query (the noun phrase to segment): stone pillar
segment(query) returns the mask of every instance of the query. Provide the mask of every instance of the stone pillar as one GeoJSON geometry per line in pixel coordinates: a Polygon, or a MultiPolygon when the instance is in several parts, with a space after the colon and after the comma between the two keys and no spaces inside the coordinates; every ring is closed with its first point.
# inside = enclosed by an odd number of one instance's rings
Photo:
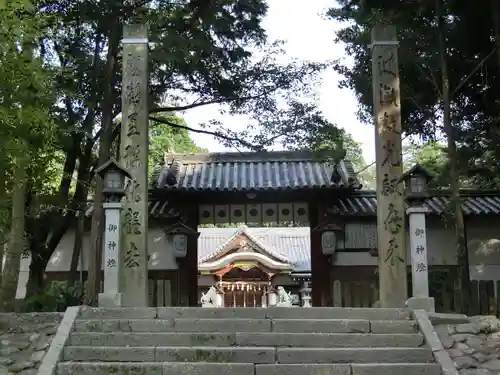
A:
{"type": "Polygon", "coordinates": [[[372,62],[373,96],[377,182],[377,221],[380,301],[382,307],[403,307],[407,299],[407,284],[406,257],[403,190],[401,180],[402,173],[401,116],[399,79],[397,50],[398,46],[395,28],[390,26],[376,26],[372,31],[372,62]]]}
{"type": "Polygon", "coordinates": [[[427,257],[426,228],[426,215],[428,211],[426,207],[412,207],[407,210],[409,221],[410,243],[410,247],[412,274],[412,297],[408,299],[407,305],[411,308],[416,309],[423,309],[427,311],[434,311],[434,299],[429,296],[428,262],[427,257]]]}
{"type": "Polygon", "coordinates": [[[311,304],[311,292],[312,290],[310,286],[310,282],[308,281],[304,281],[303,284],[302,288],[300,290],[301,297],[302,307],[312,307],[311,304]]]}
{"type": "Polygon", "coordinates": [[[222,292],[219,290],[217,290],[216,302],[216,306],[219,307],[224,307],[224,301],[223,292],[222,292]]]}
{"type": "Polygon", "coordinates": [[[264,308],[268,306],[267,297],[267,292],[265,289],[263,295],[262,293],[261,302],[261,307],[264,308]]]}
{"type": "Polygon", "coordinates": [[[103,293],[99,293],[98,300],[99,307],[119,307],[123,304],[120,284],[121,282],[120,278],[122,270],[122,260],[120,257],[120,216],[123,204],[116,202],[111,203],[103,203],[105,215],[105,229],[103,245],[104,249],[104,280],[103,293]]]}
{"type": "Polygon", "coordinates": [[[147,247],[148,225],[148,125],[148,42],[147,38],[148,30],[146,25],[124,25],[123,38],[123,62],[122,95],[121,154],[122,164],[132,175],[133,179],[128,181],[123,214],[123,234],[122,259],[124,267],[122,275],[122,288],[124,306],[131,306],[144,307],[148,306],[148,251],[147,247]]]}
{"type": "Polygon", "coordinates": [[[274,288],[269,290],[267,296],[268,296],[268,300],[267,307],[274,307],[276,306],[278,302],[278,298],[274,288]]]}

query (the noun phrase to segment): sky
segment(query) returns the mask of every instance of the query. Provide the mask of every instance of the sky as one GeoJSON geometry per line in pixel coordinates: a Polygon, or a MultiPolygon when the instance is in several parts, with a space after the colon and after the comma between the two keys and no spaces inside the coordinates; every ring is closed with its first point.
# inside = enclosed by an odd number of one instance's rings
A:
{"type": "MultiPolygon", "coordinates": [[[[344,59],[349,62],[349,57],[345,53],[343,45],[334,42],[335,30],[341,26],[323,16],[325,12],[332,4],[333,0],[309,0],[306,7],[303,2],[295,0],[268,0],[269,8],[264,24],[270,40],[280,39],[286,42],[284,48],[286,52],[285,58],[317,61],[318,62],[336,59],[344,59]]],[[[361,143],[365,161],[368,165],[375,159],[374,142],[374,132],[372,127],[359,122],[356,117],[357,101],[353,92],[347,88],[339,89],[338,84],[342,77],[332,70],[328,70],[322,73],[318,93],[318,107],[329,121],[344,129],[352,135],[355,140],[361,143]]],[[[197,128],[199,124],[214,119],[221,121],[225,126],[230,126],[235,131],[245,128],[245,118],[226,115],[220,115],[218,105],[200,107],[187,111],[182,115],[190,127],[197,128]]],[[[211,136],[195,133],[190,134],[197,145],[206,148],[211,152],[220,152],[232,150],[223,146],[211,136]]]]}

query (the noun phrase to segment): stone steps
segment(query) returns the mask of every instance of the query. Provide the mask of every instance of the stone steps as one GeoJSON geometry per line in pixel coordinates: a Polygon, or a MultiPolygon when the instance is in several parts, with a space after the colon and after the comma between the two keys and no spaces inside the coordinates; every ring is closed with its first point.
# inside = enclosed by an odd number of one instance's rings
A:
{"type": "Polygon", "coordinates": [[[379,308],[343,308],[329,307],[303,308],[283,308],[279,307],[263,308],[206,308],[172,307],[144,308],[109,309],[102,309],[87,307],[83,307],[80,313],[80,318],[85,319],[148,319],[195,318],[209,318],[214,319],[219,318],[226,319],[230,318],[247,319],[352,319],[375,320],[407,320],[411,317],[407,309],[379,308]]]}
{"type": "Polygon", "coordinates": [[[165,363],[151,362],[133,363],[111,362],[104,363],[86,362],[66,362],[58,364],[58,375],[82,375],[90,373],[93,375],[126,374],[165,375],[320,375],[395,375],[399,374],[412,375],[441,375],[441,370],[437,364],[419,364],[397,363],[384,364],[376,363],[330,364],[265,364],[231,363],[165,363]]]}
{"type": "Polygon", "coordinates": [[[403,348],[399,347],[369,348],[365,347],[359,348],[313,348],[249,347],[197,346],[184,347],[170,346],[111,347],[107,346],[69,346],[64,349],[63,360],[68,361],[133,362],[192,362],[241,363],[266,364],[277,363],[371,363],[375,362],[390,363],[426,363],[432,361],[432,352],[426,348],[403,348]]]}
{"type": "Polygon", "coordinates": [[[420,347],[424,345],[424,338],[420,333],[402,334],[327,333],[286,333],[264,332],[241,332],[231,333],[215,332],[209,333],[205,332],[199,333],[187,332],[165,333],[156,332],[142,333],[91,333],[75,332],[70,335],[69,346],[90,346],[94,345],[111,346],[132,346],[136,347],[145,346],[162,346],[166,345],[183,347],[190,346],[245,346],[260,347],[264,346],[281,347],[320,347],[329,348],[374,347],[420,347]]]}
{"type": "Polygon", "coordinates": [[[148,308],[104,309],[82,308],[74,323],[55,375],[113,374],[124,375],[140,374],[149,375],[354,375],[440,375],[440,366],[433,363],[432,353],[415,323],[405,309],[311,308],[148,308]]]}
{"type": "Polygon", "coordinates": [[[133,319],[129,320],[105,319],[76,320],[75,325],[75,330],[81,332],[272,332],[297,333],[415,333],[417,329],[416,322],[408,320],[398,320],[394,321],[382,320],[340,319],[259,319],[217,318],[179,318],[159,319],[133,319]]]}

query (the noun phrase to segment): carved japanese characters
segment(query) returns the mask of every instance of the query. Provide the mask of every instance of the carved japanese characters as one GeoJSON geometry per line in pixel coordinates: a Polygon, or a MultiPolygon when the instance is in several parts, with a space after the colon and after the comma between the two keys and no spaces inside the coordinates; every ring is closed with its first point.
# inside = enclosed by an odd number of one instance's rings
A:
{"type": "Polygon", "coordinates": [[[385,26],[376,26],[372,32],[372,59],[374,108],[377,180],[378,255],[379,259],[380,299],[382,307],[403,307],[406,300],[406,258],[403,187],[401,182],[402,172],[401,133],[401,116],[396,34],[394,28],[385,26]]]}
{"type": "Polygon", "coordinates": [[[147,172],[148,158],[148,86],[147,57],[148,59],[147,29],[145,25],[132,24],[124,26],[123,51],[122,102],[121,151],[122,164],[130,173],[132,177],[126,181],[124,207],[122,217],[122,224],[123,242],[121,258],[123,262],[123,293],[125,306],[147,306],[148,262],[147,238],[148,216],[148,176],[147,172]]]}

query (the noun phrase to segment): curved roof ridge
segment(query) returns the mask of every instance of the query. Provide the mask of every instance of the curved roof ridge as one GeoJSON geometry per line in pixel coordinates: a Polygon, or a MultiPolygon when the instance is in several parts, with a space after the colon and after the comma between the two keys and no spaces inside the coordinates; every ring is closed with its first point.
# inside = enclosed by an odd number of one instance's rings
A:
{"type": "Polygon", "coordinates": [[[249,239],[264,251],[283,262],[289,263],[291,264],[289,259],[286,255],[279,252],[273,249],[256,236],[251,233],[251,229],[246,225],[242,225],[237,228],[227,240],[219,246],[213,251],[199,259],[197,263],[203,263],[215,256],[225,249],[236,237],[242,234],[246,235],[249,239]]]}

